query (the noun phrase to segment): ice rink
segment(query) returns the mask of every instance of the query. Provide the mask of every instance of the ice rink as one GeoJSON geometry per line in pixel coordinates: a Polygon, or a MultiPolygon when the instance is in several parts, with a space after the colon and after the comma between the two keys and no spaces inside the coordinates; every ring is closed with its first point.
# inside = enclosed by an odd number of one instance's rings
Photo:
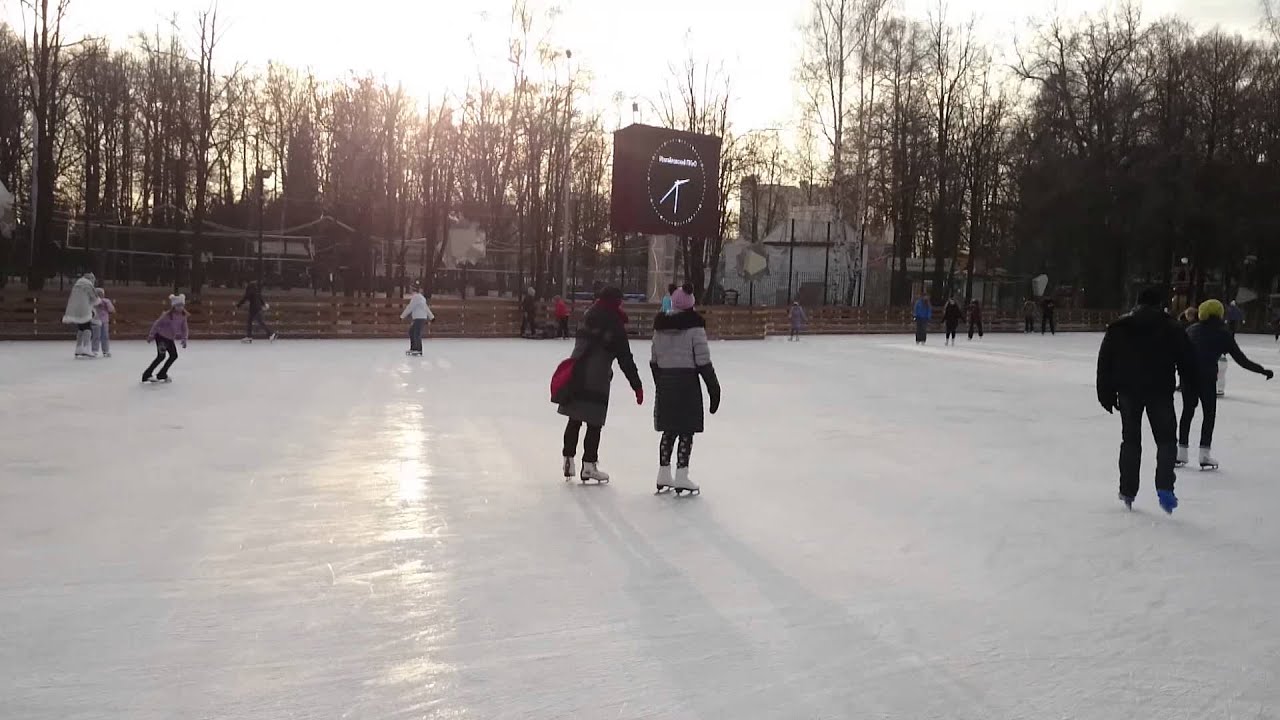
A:
{"type": "MultiPolygon", "coordinates": [[[[1146,446],[1142,491],[1131,514],[1116,499],[1119,420],[1098,408],[1093,385],[1098,335],[996,336],[950,349],[938,334],[922,349],[904,335],[712,344],[725,402],[693,447],[701,498],[653,496],[657,441],[648,406],[636,407],[619,372],[601,457],[614,482],[602,488],[562,482],[558,463],[563,423],[547,399],[549,376],[570,345],[551,341],[428,340],[424,358],[406,358],[402,341],[280,341],[273,345],[193,340],[162,387],[137,382],[153,351],[141,342],[116,342],[112,360],[74,361],[72,343],[0,343],[0,718],[62,720],[500,718],[827,719],[1280,718],[1280,385],[1232,366],[1218,416],[1218,474],[1179,471],[1180,508],[1171,518],[1158,509],[1152,484],[1154,449],[1146,446]]],[[[1249,337],[1241,344],[1264,366],[1280,362],[1270,337],[1249,337]]],[[[648,343],[633,343],[649,390],[648,343]]]]}

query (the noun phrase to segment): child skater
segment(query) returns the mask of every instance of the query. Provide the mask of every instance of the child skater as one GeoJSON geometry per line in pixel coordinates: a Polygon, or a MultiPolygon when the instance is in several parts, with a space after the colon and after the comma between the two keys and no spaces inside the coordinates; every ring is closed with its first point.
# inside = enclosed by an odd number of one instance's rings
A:
{"type": "Polygon", "coordinates": [[[411,316],[412,320],[409,332],[410,348],[405,354],[412,356],[421,356],[423,352],[422,345],[422,339],[424,326],[435,318],[431,311],[424,296],[419,282],[415,282],[412,294],[408,304],[402,313],[401,318],[403,319],[411,316]]]}
{"type": "Polygon", "coordinates": [[[101,302],[95,308],[97,323],[92,329],[92,351],[95,356],[100,352],[102,357],[111,358],[109,337],[110,317],[115,311],[112,301],[105,297],[105,288],[96,288],[96,293],[101,302]]]}
{"type": "Polygon", "coordinates": [[[789,311],[790,331],[789,341],[799,341],[800,334],[808,321],[807,315],[798,301],[795,301],[789,311]]]}
{"type": "Polygon", "coordinates": [[[691,285],[686,285],[672,292],[672,314],[660,314],[655,317],[650,366],[655,380],[656,396],[654,411],[654,429],[662,434],[659,449],[660,466],[656,483],[659,493],[672,488],[678,496],[684,492],[699,493],[701,488],[689,478],[689,464],[694,434],[702,432],[704,427],[701,380],[706,383],[710,402],[709,409],[714,416],[720,404],[721,390],[710,356],[704,318],[694,308],[694,298],[691,285]],[[678,440],[677,468],[673,479],[670,467],[671,456],[678,440]]]}
{"type": "Polygon", "coordinates": [[[153,382],[152,373],[161,362],[166,361],[153,381],[166,383],[171,381],[167,373],[178,357],[176,342],[180,342],[183,348],[187,348],[188,330],[187,313],[185,309],[185,295],[169,295],[170,308],[157,319],[151,328],[147,338],[148,342],[156,342],[157,356],[144,372],[142,382],[153,382]]]}

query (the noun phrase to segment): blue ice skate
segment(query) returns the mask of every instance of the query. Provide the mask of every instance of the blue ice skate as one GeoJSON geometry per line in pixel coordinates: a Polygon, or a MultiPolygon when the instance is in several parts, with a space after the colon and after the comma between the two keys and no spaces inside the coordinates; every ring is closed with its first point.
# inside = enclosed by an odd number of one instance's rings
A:
{"type": "Polygon", "coordinates": [[[1178,506],[1178,500],[1173,490],[1158,490],[1158,497],[1160,506],[1166,513],[1171,514],[1178,506]]]}

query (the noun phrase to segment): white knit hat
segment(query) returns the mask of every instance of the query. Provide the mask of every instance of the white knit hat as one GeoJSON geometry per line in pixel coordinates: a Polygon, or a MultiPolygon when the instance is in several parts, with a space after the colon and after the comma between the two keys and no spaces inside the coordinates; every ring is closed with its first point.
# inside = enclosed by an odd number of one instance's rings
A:
{"type": "Polygon", "coordinates": [[[185,294],[179,294],[177,295],[170,295],[169,298],[170,305],[173,307],[181,307],[185,306],[185,294]]]}

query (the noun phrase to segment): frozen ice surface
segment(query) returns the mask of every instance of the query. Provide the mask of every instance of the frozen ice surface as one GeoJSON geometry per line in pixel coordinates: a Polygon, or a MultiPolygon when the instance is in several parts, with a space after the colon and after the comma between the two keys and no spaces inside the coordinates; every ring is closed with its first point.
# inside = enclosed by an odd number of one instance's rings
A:
{"type": "MultiPolygon", "coordinates": [[[[1180,509],[1169,518],[1156,505],[1149,445],[1141,494],[1132,514],[1115,499],[1119,420],[1100,411],[1092,387],[1098,335],[997,336],[947,349],[937,335],[922,349],[908,337],[858,337],[713,344],[725,405],[694,445],[693,468],[705,492],[692,500],[653,495],[657,444],[648,407],[636,408],[619,375],[601,457],[614,483],[589,488],[560,479],[561,421],[547,400],[549,377],[567,342],[428,340],[424,358],[405,358],[403,341],[192,342],[164,387],[137,383],[151,347],[119,341],[111,360],[74,361],[71,343],[0,343],[0,716],[7,719],[564,718],[967,718],[1280,718],[1280,489],[1279,386],[1233,367],[1219,422],[1220,473],[1179,472],[1180,509]]],[[[1247,338],[1246,350],[1266,365],[1280,360],[1270,338],[1247,338]]]]}

